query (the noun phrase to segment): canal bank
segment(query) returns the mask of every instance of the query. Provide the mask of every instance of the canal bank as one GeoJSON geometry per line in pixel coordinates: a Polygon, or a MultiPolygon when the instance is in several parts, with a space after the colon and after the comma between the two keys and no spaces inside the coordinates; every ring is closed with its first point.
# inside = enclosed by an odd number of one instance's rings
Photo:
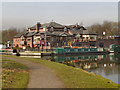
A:
{"type": "MultiPolygon", "coordinates": [[[[75,55],[71,56],[73,55],[69,56],[64,55],[62,56],[56,56],[51,58],[52,61],[68,65],[69,66],[76,67],[74,68],[79,68],[91,73],[95,73],[106,78],[111,80],[116,83],[119,83],[120,84],[118,81],[120,73],[118,70],[119,66],[120,66],[119,62],[120,58],[118,54],[111,54],[107,55],[83,55],[73,56],[75,55]]],[[[50,57],[42,57],[42,59],[50,59],[50,57]]]]}
{"type": "MultiPolygon", "coordinates": [[[[33,62],[42,64],[52,69],[57,75],[65,84],[67,88],[118,88],[118,84],[114,83],[111,81],[100,76],[93,73],[89,73],[81,69],[68,66],[60,63],[54,62],[52,62],[48,60],[35,59],[31,58],[25,58],[23,59],[28,60],[33,62]]],[[[9,57],[19,58],[21,57],[11,56],[6,56],[9,57]]]]}

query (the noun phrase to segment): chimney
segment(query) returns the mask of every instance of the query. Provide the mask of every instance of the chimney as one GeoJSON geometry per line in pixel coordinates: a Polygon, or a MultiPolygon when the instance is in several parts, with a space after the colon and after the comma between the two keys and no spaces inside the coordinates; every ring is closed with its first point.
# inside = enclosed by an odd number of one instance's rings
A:
{"type": "Polygon", "coordinates": [[[41,26],[40,22],[37,22],[36,27],[37,32],[39,32],[39,27],[41,27],[41,26]]]}

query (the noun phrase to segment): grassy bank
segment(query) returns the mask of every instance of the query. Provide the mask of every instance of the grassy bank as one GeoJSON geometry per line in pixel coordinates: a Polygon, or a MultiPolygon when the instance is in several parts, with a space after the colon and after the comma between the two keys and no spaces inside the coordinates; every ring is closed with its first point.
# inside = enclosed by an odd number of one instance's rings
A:
{"type": "Polygon", "coordinates": [[[2,59],[2,88],[26,88],[27,84],[28,84],[29,74],[26,66],[17,62],[10,60],[2,59]]]}
{"type": "MultiPolygon", "coordinates": [[[[89,73],[81,69],[72,67],[62,64],[58,63],[45,60],[30,58],[23,58],[26,60],[33,61],[31,62],[39,63],[45,65],[53,70],[59,78],[63,81],[67,88],[118,88],[118,84],[114,83],[111,81],[100,76],[95,74],[89,73]]],[[[12,56],[16,58],[22,58],[20,57],[12,56]]],[[[9,57],[8,55],[7,57],[9,57]]]]}

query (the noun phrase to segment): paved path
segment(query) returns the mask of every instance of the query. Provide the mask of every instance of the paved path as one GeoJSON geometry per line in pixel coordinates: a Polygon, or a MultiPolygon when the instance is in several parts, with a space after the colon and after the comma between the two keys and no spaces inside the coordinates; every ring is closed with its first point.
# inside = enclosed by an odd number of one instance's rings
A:
{"type": "Polygon", "coordinates": [[[36,63],[32,62],[22,59],[13,58],[7,57],[2,57],[4,58],[12,60],[14,60],[23,64],[27,66],[29,70],[30,74],[29,81],[27,88],[64,88],[65,87],[63,83],[61,81],[51,69],[41,64],[36,63]]]}

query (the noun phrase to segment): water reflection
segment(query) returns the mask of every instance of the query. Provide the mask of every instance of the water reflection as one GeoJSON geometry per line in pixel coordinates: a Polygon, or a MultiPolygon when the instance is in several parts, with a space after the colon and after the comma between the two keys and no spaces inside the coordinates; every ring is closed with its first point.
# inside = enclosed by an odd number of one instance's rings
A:
{"type": "Polygon", "coordinates": [[[116,83],[118,83],[118,77],[119,73],[118,70],[119,64],[118,60],[120,60],[120,59],[119,55],[115,55],[114,54],[110,55],[86,55],[82,56],[84,55],[78,56],[62,56],[48,57],[44,58],[46,57],[41,57],[44,59],[51,59],[51,61],[59,62],[60,63],[67,64],[67,65],[75,67],[80,68],[89,72],[95,73],[100,75],[111,80],[116,83]]]}

